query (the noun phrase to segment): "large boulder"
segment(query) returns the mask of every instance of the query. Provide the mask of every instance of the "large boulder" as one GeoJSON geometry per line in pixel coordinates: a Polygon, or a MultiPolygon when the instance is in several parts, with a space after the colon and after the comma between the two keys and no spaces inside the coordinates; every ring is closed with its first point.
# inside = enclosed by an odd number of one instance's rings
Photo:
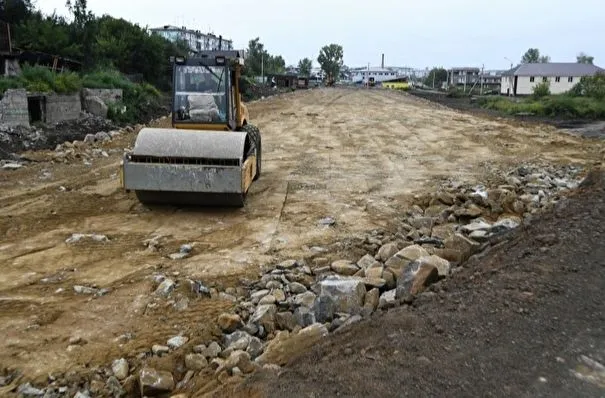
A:
{"type": "Polygon", "coordinates": [[[363,280],[356,278],[327,278],[319,282],[320,292],[319,296],[329,297],[334,304],[334,312],[341,312],[345,313],[356,314],[360,312],[363,305],[366,289],[363,280]]]}

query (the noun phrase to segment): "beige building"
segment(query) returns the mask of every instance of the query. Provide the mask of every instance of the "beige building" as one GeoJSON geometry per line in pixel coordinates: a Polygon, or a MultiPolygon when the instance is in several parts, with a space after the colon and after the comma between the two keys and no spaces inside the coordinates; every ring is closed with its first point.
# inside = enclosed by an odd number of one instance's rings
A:
{"type": "Polygon", "coordinates": [[[548,82],[551,94],[561,94],[568,91],[580,81],[581,77],[588,76],[594,76],[597,72],[605,73],[605,70],[594,65],[577,63],[531,63],[529,64],[522,64],[504,73],[501,80],[501,94],[512,96],[533,94],[533,88],[537,85],[543,82],[548,82]]]}

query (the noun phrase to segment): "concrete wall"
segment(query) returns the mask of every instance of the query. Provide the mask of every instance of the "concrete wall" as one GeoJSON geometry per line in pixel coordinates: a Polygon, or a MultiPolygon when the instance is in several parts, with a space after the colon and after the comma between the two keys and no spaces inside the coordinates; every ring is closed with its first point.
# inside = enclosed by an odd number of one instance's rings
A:
{"type": "Polygon", "coordinates": [[[12,127],[17,126],[29,126],[29,119],[27,94],[25,89],[10,89],[5,92],[3,97],[0,101],[0,124],[6,126],[12,127]]]}
{"type": "Polygon", "coordinates": [[[82,109],[80,96],[79,94],[67,95],[50,94],[46,96],[46,123],[53,124],[61,121],[79,119],[82,109]]]}
{"type": "Polygon", "coordinates": [[[122,100],[123,96],[123,89],[94,89],[84,88],[82,91],[82,99],[85,99],[87,97],[97,97],[107,104],[115,102],[122,100]]]}

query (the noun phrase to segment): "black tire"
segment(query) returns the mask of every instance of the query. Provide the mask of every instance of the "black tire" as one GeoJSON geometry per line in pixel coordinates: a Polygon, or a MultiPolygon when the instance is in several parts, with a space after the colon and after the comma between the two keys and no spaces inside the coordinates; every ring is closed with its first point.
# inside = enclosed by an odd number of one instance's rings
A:
{"type": "Polygon", "coordinates": [[[257,180],[261,175],[262,153],[262,148],[261,135],[259,129],[255,126],[251,124],[247,124],[242,127],[242,131],[247,132],[251,138],[252,144],[256,153],[256,168],[257,172],[253,180],[257,180]]]}

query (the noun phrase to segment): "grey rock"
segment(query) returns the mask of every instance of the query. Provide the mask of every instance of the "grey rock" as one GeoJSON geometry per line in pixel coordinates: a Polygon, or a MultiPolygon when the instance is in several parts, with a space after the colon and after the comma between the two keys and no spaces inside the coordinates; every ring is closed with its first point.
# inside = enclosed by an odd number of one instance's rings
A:
{"type": "Polygon", "coordinates": [[[277,301],[275,297],[271,294],[268,294],[260,299],[259,301],[259,305],[264,305],[275,304],[277,301]]]}
{"type": "Polygon", "coordinates": [[[442,258],[436,255],[429,256],[425,256],[416,260],[422,264],[428,264],[437,268],[440,277],[444,277],[450,274],[451,265],[449,261],[442,258]]]}
{"type": "Polygon", "coordinates": [[[288,285],[289,291],[293,294],[301,294],[306,292],[308,290],[307,289],[303,284],[296,282],[292,282],[288,285]]]}
{"type": "Polygon", "coordinates": [[[336,308],[334,300],[329,296],[319,296],[315,301],[314,305],[313,310],[315,317],[316,322],[323,323],[329,322],[333,319],[336,308]]]}
{"type": "Polygon", "coordinates": [[[85,286],[77,285],[76,284],[73,288],[76,293],[81,294],[96,294],[98,291],[98,289],[93,288],[85,286]]]}
{"type": "Polygon", "coordinates": [[[315,318],[315,314],[313,310],[309,308],[303,307],[297,307],[294,312],[294,316],[298,325],[305,327],[310,325],[316,322],[315,318]]]}
{"type": "Polygon", "coordinates": [[[110,376],[107,381],[105,385],[105,387],[106,391],[110,393],[112,397],[121,397],[126,396],[126,392],[124,390],[120,381],[114,376],[110,376]]]}
{"type": "Polygon", "coordinates": [[[186,344],[189,340],[189,338],[185,336],[174,336],[167,341],[167,345],[171,348],[173,349],[177,349],[181,347],[186,344]]]}
{"type": "Polygon", "coordinates": [[[83,240],[84,239],[89,239],[95,242],[101,242],[99,243],[109,242],[109,240],[106,235],[96,234],[85,234],[73,233],[70,237],[66,239],[65,243],[71,244],[79,242],[83,240]]]}
{"type": "Polygon", "coordinates": [[[282,302],[286,300],[286,296],[283,290],[281,289],[274,289],[271,294],[275,299],[276,302],[282,302]]]}
{"type": "Polygon", "coordinates": [[[237,298],[236,297],[223,292],[218,293],[218,297],[219,299],[233,302],[237,302],[237,298]]]}
{"type": "Polygon", "coordinates": [[[263,345],[262,341],[258,338],[256,337],[252,337],[246,349],[246,351],[250,355],[251,359],[254,359],[263,353],[263,345]]]}
{"type": "Polygon", "coordinates": [[[383,293],[380,295],[378,308],[388,308],[393,306],[396,305],[397,301],[396,294],[396,289],[392,289],[383,293]]]}
{"type": "Polygon", "coordinates": [[[90,395],[88,391],[78,391],[74,396],[73,398],[90,398],[90,395]]]}
{"type": "Polygon", "coordinates": [[[207,358],[208,358],[212,359],[217,357],[221,353],[222,349],[218,343],[214,341],[209,344],[207,348],[206,348],[200,353],[203,355],[207,358]]]}
{"type": "Polygon", "coordinates": [[[354,264],[347,260],[339,260],[331,263],[331,269],[335,272],[339,274],[347,276],[351,276],[355,274],[355,273],[359,271],[359,267],[355,264],[354,264]]]}
{"type": "Polygon", "coordinates": [[[317,297],[315,293],[308,291],[306,292],[295,296],[294,300],[294,304],[297,306],[302,306],[310,309],[311,308],[313,307],[316,297],[317,297]]]}
{"type": "Polygon", "coordinates": [[[278,289],[282,288],[282,283],[278,281],[270,280],[272,281],[267,282],[265,288],[270,290],[274,289],[278,289]]]}
{"type": "Polygon", "coordinates": [[[191,252],[193,248],[194,247],[190,244],[183,244],[182,246],[181,244],[179,251],[181,252],[179,253],[183,253],[187,254],[191,252]]]}
{"type": "Polygon", "coordinates": [[[6,164],[2,165],[2,169],[7,170],[14,170],[19,169],[23,167],[23,165],[19,163],[4,163],[6,164]]]}
{"type": "Polygon", "coordinates": [[[368,291],[367,291],[365,296],[364,303],[364,308],[368,308],[372,311],[374,311],[378,308],[380,296],[380,292],[378,288],[374,288],[368,291]]]}
{"type": "Polygon", "coordinates": [[[248,346],[247,345],[252,337],[250,334],[242,330],[239,330],[232,333],[223,335],[223,340],[224,344],[227,348],[233,345],[237,342],[243,339],[247,342],[243,349],[248,346]]]}
{"type": "Polygon", "coordinates": [[[368,254],[366,254],[358,260],[357,265],[358,266],[358,270],[361,269],[366,269],[376,264],[377,263],[376,259],[372,256],[368,254]]]}
{"type": "Polygon", "coordinates": [[[200,371],[208,366],[208,362],[205,356],[202,354],[192,353],[194,354],[187,354],[185,357],[185,365],[187,369],[195,371],[200,371]]]}
{"type": "Polygon", "coordinates": [[[119,358],[121,359],[114,360],[112,364],[112,371],[115,377],[120,380],[123,380],[128,377],[129,371],[129,365],[125,358],[119,358]]]}
{"type": "Polygon", "coordinates": [[[272,304],[259,305],[250,320],[250,323],[256,324],[258,326],[262,326],[268,334],[275,330],[275,324],[276,306],[272,304]]]}
{"type": "Polygon", "coordinates": [[[296,260],[290,259],[291,260],[286,260],[277,265],[278,268],[281,269],[290,269],[295,268],[298,264],[296,260]]]}
{"type": "Polygon", "coordinates": [[[170,352],[170,348],[168,346],[160,345],[153,345],[152,348],[152,352],[156,355],[160,356],[164,354],[168,354],[170,352]]]}
{"type": "Polygon", "coordinates": [[[180,252],[178,253],[173,253],[169,255],[169,258],[173,260],[181,260],[189,256],[189,253],[185,252],[180,252]]]}
{"type": "Polygon", "coordinates": [[[358,279],[344,278],[327,278],[320,282],[319,281],[320,291],[320,296],[326,296],[331,298],[335,305],[335,312],[354,313],[359,313],[363,304],[366,291],[364,284],[364,282],[358,279]]]}
{"type": "Polygon", "coordinates": [[[278,329],[291,331],[298,326],[298,322],[296,318],[292,312],[287,311],[283,312],[278,312],[275,319],[276,325],[278,329]]]}
{"type": "Polygon", "coordinates": [[[141,370],[139,379],[140,389],[142,394],[152,396],[171,392],[175,387],[175,383],[172,374],[166,371],[159,371],[155,369],[146,367],[141,370]]]}
{"type": "Polygon", "coordinates": [[[36,396],[42,396],[45,394],[45,390],[39,389],[34,387],[28,382],[23,384],[22,384],[18,387],[17,392],[23,396],[27,397],[36,396]]]}
{"type": "Polygon", "coordinates": [[[418,261],[414,261],[405,267],[397,281],[396,298],[406,300],[410,297],[412,297],[423,291],[425,287],[437,281],[439,277],[438,269],[429,263],[418,261]]]}
{"type": "Polygon", "coordinates": [[[98,142],[102,142],[109,141],[111,140],[111,136],[107,133],[102,131],[95,133],[95,140],[98,142]]]}
{"type": "MultiPolygon", "coordinates": [[[[391,242],[386,244],[382,246],[381,247],[378,252],[378,259],[381,261],[385,262],[390,258],[396,254],[399,250],[398,246],[395,242],[391,242]]],[[[361,266],[359,262],[357,264],[361,266]]],[[[368,267],[364,267],[362,268],[366,268],[368,267]]]]}
{"type": "Polygon", "coordinates": [[[166,297],[174,290],[176,284],[175,283],[172,279],[166,278],[168,279],[164,279],[156,289],[154,293],[156,295],[166,297]]]}
{"type": "Polygon", "coordinates": [[[270,292],[270,291],[266,289],[262,289],[264,290],[257,291],[251,294],[251,301],[255,304],[256,304],[265,296],[271,293],[270,292]]]}
{"type": "Polygon", "coordinates": [[[320,225],[329,226],[333,226],[336,222],[335,218],[330,216],[328,217],[322,218],[319,222],[320,225]]]}
{"type": "Polygon", "coordinates": [[[461,227],[461,231],[465,232],[466,233],[472,233],[472,232],[481,230],[486,231],[493,227],[492,226],[492,225],[482,220],[474,220],[474,221],[468,224],[461,227]]]}

